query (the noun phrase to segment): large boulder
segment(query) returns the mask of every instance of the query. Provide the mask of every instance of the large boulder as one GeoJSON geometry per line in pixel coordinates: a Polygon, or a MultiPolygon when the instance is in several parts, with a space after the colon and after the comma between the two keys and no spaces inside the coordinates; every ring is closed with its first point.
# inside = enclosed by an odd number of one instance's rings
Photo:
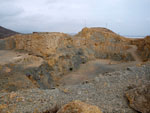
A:
{"type": "Polygon", "coordinates": [[[150,113],[150,83],[148,83],[146,84],[141,86],[133,89],[130,89],[130,90],[126,92],[126,95],[130,103],[130,106],[137,111],[144,113],[150,113]]]}

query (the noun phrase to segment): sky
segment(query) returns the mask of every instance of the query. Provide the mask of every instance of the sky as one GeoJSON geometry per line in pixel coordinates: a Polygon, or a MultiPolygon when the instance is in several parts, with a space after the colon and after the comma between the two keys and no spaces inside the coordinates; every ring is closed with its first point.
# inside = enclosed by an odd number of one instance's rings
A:
{"type": "Polygon", "coordinates": [[[119,34],[124,35],[130,35],[141,36],[150,35],[150,0],[0,0],[0,26],[2,26],[22,33],[41,32],[56,32],[75,33],[79,32],[83,27],[105,27],[110,29],[119,34]]]}

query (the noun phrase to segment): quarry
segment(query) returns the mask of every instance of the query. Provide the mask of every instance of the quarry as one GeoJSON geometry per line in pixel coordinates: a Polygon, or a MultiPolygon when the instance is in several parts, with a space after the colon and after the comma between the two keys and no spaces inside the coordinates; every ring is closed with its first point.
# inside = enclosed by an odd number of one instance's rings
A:
{"type": "Polygon", "coordinates": [[[0,113],[150,113],[150,61],[149,63],[150,55],[150,36],[146,36],[145,38],[137,39],[133,39],[121,36],[106,28],[98,27],[87,28],[87,27],[81,30],[80,32],[73,36],[68,34],[56,32],[35,32],[31,34],[22,34],[16,33],[7,37],[3,36],[0,40],[0,113]]]}

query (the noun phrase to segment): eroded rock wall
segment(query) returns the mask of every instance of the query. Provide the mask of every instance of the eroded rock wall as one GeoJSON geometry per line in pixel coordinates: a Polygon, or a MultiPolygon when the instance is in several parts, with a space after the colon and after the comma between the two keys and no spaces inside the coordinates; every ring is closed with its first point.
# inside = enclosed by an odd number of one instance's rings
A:
{"type": "Polygon", "coordinates": [[[18,35],[10,37],[4,40],[1,40],[0,43],[4,43],[0,46],[1,49],[9,49],[22,50],[27,52],[32,55],[43,58],[45,62],[33,72],[30,72],[30,68],[29,71],[30,75],[29,76],[33,79],[40,82],[38,82],[42,88],[45,87],[49,88],[53,83],[51,80],[54,80],[55,82],[68,73],[78,69],[80,66],[80,64],[83,64],[90,60],[99,59],[110,59],[120,61],[133,61],[134,59],[131,54],[126,51],[129,47],[128,46],[128,41],[127,39],[116,34],[109,30],[102,28],[85,28],[75,36],[73,36],[73,37],[63,33],[37,33],[22,35],[18,35]],[[40,73],[42,73],[45,77],[41,77],[40,73]],[[41,70],[40,72],[36,71],[37,70],[41,70]],[[47,68],[44,67],[47,66],[47,68]],[[46,81],[49,80],[51,81],[46,81]]]}
{"type": "Polygon", "coordinates": [[[75,41],[73,41],[75,46],[81,48],[85,51],[87,57],[94,58],[107,59],[111,59],[117,61],[134,61],[134,59],[130,53],[126,51],[131,47],[129,45],[130,39],[128,39],[119,35],[118,35],[111,31],[107,29],[103,28],[84,28],[83,30],[76,35],[73,39],[75,41]]]}
{"type": "Polygon", "coordinates": [[[150,36],[146,36],[145,38],[141,39],[136,39],[131,41],[131,44],[133,44],[137,46],[138,48],[137,53],[138,51],[138,53],[142,60],[143,58],[143,61],[146,61],[150,59],[150,36]]]}

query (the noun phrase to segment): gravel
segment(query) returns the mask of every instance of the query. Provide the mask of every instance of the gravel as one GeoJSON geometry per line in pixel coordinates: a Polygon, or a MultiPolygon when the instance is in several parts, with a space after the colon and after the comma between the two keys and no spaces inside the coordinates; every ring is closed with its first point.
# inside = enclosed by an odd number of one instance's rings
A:
{"type": "Polygon", "coordinates": [[[145,82],[150,81],[150,64],[149,64],[139,67],[135,67],[137,66],[127,68],[126,70],[111,72],[112,73],[99,74],[98,76],[87,82],[84,82],[77,85],[74,85],[64,86],[49,90],[31,89],[8,93],[0,93],[0,113],[4,113],[8,112],[13,113],[40,113],[52,108],[57,105],[61,106],[73,100],[80,100],[84,102],[86,102],[90,104],[97,105],[103,112],[104,113],[138,113],[128,106],[128,102],[125,96],[125,91],[126,91],[133,86],[139,85],[145,82]]]}

